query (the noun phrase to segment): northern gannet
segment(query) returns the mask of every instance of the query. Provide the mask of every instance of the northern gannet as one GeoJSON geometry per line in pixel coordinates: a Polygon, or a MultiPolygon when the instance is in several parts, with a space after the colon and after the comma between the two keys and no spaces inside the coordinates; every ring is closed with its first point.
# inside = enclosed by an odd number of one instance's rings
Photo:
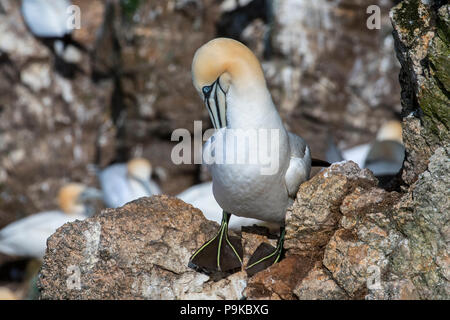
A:
{"type": "Polygon", "coordinates": [[[104,169],[99,174],[99,179],[103,194],[104,203],[111,208],[116,208],[141,197],[149,196],[162,193],[157,184],[151,180],[152,168],[151,164],[148,160],[141,158],[135,158],[126,163],[119,163],[111,165],[104,169]]]}
{"type": "MultiPolygon", "coordinates": [[[[275,154],[271,153],[271,159],[276,165],[272,170],[266,171],[267,163],[261,157],[248,163],[213,163],[208,166],[212,176],[214,197],[223,211],[220,229],[216,236],[201,247],[190,257],[189,266],[198,271],[209,273],[229,274],[241,270],[242,260],[242,248],[239,240],[228,236],[229,221],[232,214],[239,216],[277,223],[281,228],[279,240],[276,249],[264,243],[255,251],[246,267],[248,273],[253,274],[280,260],[284,241],[284,222],[287,207],[293,202],[300,184],[309,178],[312,161],[309,147],[302,138],[286,130],[270,95],[260,63],[253,53],[243,44],[235,40],[224,38],[217,38],[207,43],[197,50],[193,58],[192,69],[193,84],[206,105],[216,132],[205,144],[204,151],[212,148],[216,142],[235,134],[240,130],[266,133],[257,142],[245,144],[243,151],[250,157],[255,154],[259,155],[263,147],[270,151],[276,150],[275,154]]],[[[223,152],[228,154],[237,151],[225,143],[223,152]]]]}
{"type": "Polygon", "coordinates": [[[8,255],[38,258],[42,258],[45,252],[47,239],[51,235],[60,227],[65,223],[77,220],[82,220],[88,217],[90,213],[86,204],[91,199],[101,198],[101,192],[94,188],[90,188],[78,183],[70,183],[61,188],[58,195],[58,202],[61,210],[41,212],[16,221],[3,228],[0,232],[0,252],[8,255]]]}

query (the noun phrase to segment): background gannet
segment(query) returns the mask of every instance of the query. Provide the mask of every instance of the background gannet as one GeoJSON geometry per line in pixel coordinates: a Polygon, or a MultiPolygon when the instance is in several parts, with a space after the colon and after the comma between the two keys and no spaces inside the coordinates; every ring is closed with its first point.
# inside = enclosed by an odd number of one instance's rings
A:
{"type": "Polygon", "coordinates": [[[338,162],[344,160],[351,160],[358,164],[362,168],[366,168],[372,171],[375,176],[380,180],[380,184],[384,185],[398,173],[402,167],[405,153],[402,137],[402,130],[401,123],[395,120],[391,120],[383,124],[378,131],[374,142],[358,145],[340,152],[335,144],[330,140],[327,152],[327,160],[330,162],[338,162]]]}
{"type": "Polygon", "coordinates": [[[73,22],[71,16],[73,13],[68,9],[72,4],[70,0],[22,0],[21,9],[22,15],[26,24],[32,33],[37,37],[48,47],[55,53],[55,64],[56,70],[60,72],[63,76],[72,77],[76,71],[81,69],[75,63],[78,58],[72,58],[79,56],[73,52],[76,52],[75,48],[86,51],[83,46],[72,38],[72,34],[73,28],[71,24],[73,22]],[[72,54],[65,53],[72,52],[72,54]]]}
{"type": "Polygon", "coordinates": [[[137,199],[141,197],[149,196],[162,193],[159,186],[151,180],[152,168],[151,164],[148,160],[141,158],[135,158],[126,163],[119,163],[111,165],[106,168],[99,173],[99,179],[103,194],[103,198],[104,202],[108,207],[113,208],[119,207],[129,202],[137,199]]]}
{"type": "Polygon", "coordinates": [[[90,200],[94,199],[101,198],[101,192],[94,188],[89,188],[81,184],[75,183],[70,183],[61,188],[58,195],[59,210],[38,213],[19,220],[12,223],[0,230],[0,252],[8,255],[29,257],[36,258],[42,258],[45,252],[47,238],[55,232],[57,228],[68,222],[84,219],[92,214],[87,204],[90,200]]]}
{"type": "Polygon", "coordinates": [[[71,4],[71,0],[22,0],[22,4],[21,8],[23,17],[25,22],[35,36],[45,38],[63,38],[66,34],[70,34],[72,30],[68,24],[69,13],[67,11],[71,4]]]}
{"type": "MultiPolygon", "coordinates": [[[[284,220],[287,208],[292,202],[301,183],[309,178],[311,163],[310,149],[302,138],[286,131],[268,90],[260,63],[253,53],[243,44],[235,40],[224,38],[217,38],[207,43],[197,50],[193,59],[192,68],[193,84],[205,103],[212,122],[217,131],[205,144],[204,149],[211,148],[214,139],[220,139],[236,129],[271,130],[278,133],[278,153],[273,156],[279,166],[270,174],[262,174],[264,166],[261,158],[254,164],[213,163],[209,167],[212,176],[214,197],[223,210],[222,222],[218,234],[207,242],[192,255],[188,266],[206,273],[231,273],[240,269],[242,262],[242,248],[239,240],[229,237],[227,233],[231,214],[276,223],[282,227],[277,249],[263,243],[255,252],[249,261],[247,272],[252,274],[278,261],[281,257],[284,235],[284,220]]],[[[268,141],[260,141],[258,144],[245,144],[245,151],[257,153],[260,146],[268,141]]],[[[225,144],[225,152],[231,152],[230,147],[225,144]]]]}
{"type": "Polygon", "coordinates": [[[398,121],[389,121],[381,127],[377,134],[376,141],[371,145],[364,162],[363,167],[372,171],[379,180],[381,185],[383,185],[393,178],[402,168],[405,154],[405,148],[403,144],[401,123],[398,121]]]}

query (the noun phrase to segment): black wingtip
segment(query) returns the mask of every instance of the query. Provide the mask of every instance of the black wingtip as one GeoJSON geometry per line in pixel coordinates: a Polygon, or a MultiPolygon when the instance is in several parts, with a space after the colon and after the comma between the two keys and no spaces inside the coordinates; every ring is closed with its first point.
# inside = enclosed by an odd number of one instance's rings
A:
{"type": "Polygon", "coordinates": [[[311,161],[311,166],[316,167],[328,167],[332,165],[328,162],[323,160],[317,159],[312,158],[311,161]]]}

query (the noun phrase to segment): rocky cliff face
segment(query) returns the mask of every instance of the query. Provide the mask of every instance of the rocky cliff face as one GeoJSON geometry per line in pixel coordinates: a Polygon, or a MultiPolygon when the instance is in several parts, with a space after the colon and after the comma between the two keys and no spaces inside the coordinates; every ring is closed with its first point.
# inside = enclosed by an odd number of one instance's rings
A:
{"type": "MultiPolygon", "coordinates": [[[[389,192],[377,187],[377,182],[369,170],[361,170],[352,162],[334,164],[300,186],[295,203],[288,211],[286,219],[286,256],[281,262],[248,278],[243,271],[216,282],[187,268],[187,262],[192,251],[212,235],[217,225],[204,219],[200,212],[179,200],[165,196],[140,199],[116,210],[105,210],[93,218],[64,225],[50,238],[39,281],[43,299],[78,298],[118,299],[127,298],[152,299],[164,298],[257,299],[450,299],[449,218],[450,210],[448,122],[448,58],[449,5],[439,2],[411,0],[402,3],[392,9],[391,14],[398,57],[402,65],[401,77],[404,138],[406,142],[407,159],[403,171],[404,184],[401,192],[389,192]]],[[[261,241],[273,241],[259,230],[249,228],[241,233],[247,256],[261,241]]]]}
{"type": "MultiPolygon", "coordinates": [[[[352,162],[334,165],[320,173],[300,187],[297,199],[287,214],[286,259],[249,278],[243,270],[217,282],[186,267],[193,251],[213,235],[219,225],[204,219],[200,211],[178,199],[162,196],[140,199],[116,210],[109,209],[92,218],[64,225],[48,241],[48,246],[40,276],[41,297],[45,299],[307,299],[406,299],[426,298],[444,299],[449,297],[447,245],[448,227],[448,190],[444,190],[448,180],[448,155],[442,149],[432,157],[428,171],[421,176],[413,192],[414,201],[409,200],[410,194],[403,195],[378,189],[376,180],[369,171],[360,169],[352,162]],[[429,191],[436,195],[429,198],[429,191]]],[[[263,241],[271,241],[252,228],[242,231],[243,246],[247,257],[263,241]]]]}
{"type": "Polygon", "coordinates": [[[406,183],[412,184],[426,168],[429,158],[438,147],[447,145],[449,141],[449,109],[450,101],[449,94],[450,82],[448,74],[450,69],[449,56],[449,18],[448,5],[444,5],[445,1],[413,1],[409,0],[401,3],[391,11],[391,17],[394,27],[394,35],[397,56],[401,64],[400,81],[402,88],[402,103],[404,142],[408,149],[403,177],[406,183]]]}
{"type": "Polygon", "coordinates": [[[273,2],[273,21],[270,35],[273,60],[266,63],[267,73],[271,75],[269,82],[273,88],[273,93],[284,118],[292,130],[302,135],[311,144],[313,153],[322,158],[326,147],[327,135],[333,136],[343,148],[370,141],[384,120],[394,118],[396,113],[400,112],[399,86],[397,76],[399,67],[393,52],[394,43],[391,34],[392,28],[389,21],[388,13],[394,1],[338,1],[278,0],[273,2]],[[365,12],[370,5],[376,5],[380,10],[379,29],[368,29],[367,24],[370,14],[365,12]]]}
{"type": "Polygon", "coordinates": [[[69,54],[72,62],[71,70],[76,70],[72,78],[66,78],[58,67],[59,61],[52,52],[52,46],[47,46],[32,35],[24,24],[20,11],[20,1],[3,0],[0,4],[0,173],[0,228],[14,220],[35,212],[55,208],[55,193],[67,181],[79,181],[91,185],[96,183],[96,177],[93,171],[89,171],[89,164],[97,163],[104,165],[113,160],[115,130],[108,116],[113,86],[111,81],[92,83],[89,55],[83,51],[72,48],[69,54]]]}
{"type": "Polygon", "coordinates": [[[161,182],[164,193],[176,194],[202,179],[199,168],[193,165],[175,166],[169,158],[174,142],[169,141],[172,130],[183,127],[193,132],[193,120],[203,120],[203,130],[210,126],[209,117],[191,83],[190,67],[193,54],[199,46],[216,36],[230,36],[244,41],[261,59],[272,95],[283,119],[291,131],[301,134],[311,145],[315,157],[323,157],[329,132],[345,147],[371,140],[380,124],[400,110],[399,87],[396,77],[399,67],[392,52],[391,27],[388,20],[388,10],[392,1],[358,1],[355,5],[345,1],[292,1],[288,0],[218,1],[206,0],[184,1],[126,1],[72,0],[81,10],[81,29],[74,30],[72,37],[85,47],[87,51],[69,50],[66,56],[78,71],[71,77],[62,76],[57,69],[58,61],[50,48],[31,35],[20,15],[20,1],[0,0],[0,114],[0,228],[17,219],[36,212],[55,208],[54,195],[60,186],[70,180],[96,185],[92,164],[102,168],[113,161],[123,161],[133,156],[144,156],[166,171],[166,180],[161,182]],[[381,9],[381,30],[369,30],[365,27],[367,17],[366,6],[377,3],[381,9]]]}

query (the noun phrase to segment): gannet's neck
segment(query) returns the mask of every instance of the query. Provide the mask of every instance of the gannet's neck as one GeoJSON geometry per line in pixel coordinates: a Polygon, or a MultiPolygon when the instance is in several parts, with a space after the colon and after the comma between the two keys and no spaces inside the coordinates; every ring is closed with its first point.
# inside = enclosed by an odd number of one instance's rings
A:
{"type": "Polygon", "coordinates": [[[132,177],[133,176],[128,176],[128,180],[130,187],[131,190],[134,196],[137,198],[148,196],[150,191],[146,189],[142,182],[132,177]]]}
{"type": "Polygon", "coordinates": [[[270,93],[266,87],[258,86],[250,86],[245,90],[237,90],[233,85],[231,85],[227,94],[227,128],[232,129],[265,129],[278,129],[285,130],[281,119],[273,103],[270,93]]]}

